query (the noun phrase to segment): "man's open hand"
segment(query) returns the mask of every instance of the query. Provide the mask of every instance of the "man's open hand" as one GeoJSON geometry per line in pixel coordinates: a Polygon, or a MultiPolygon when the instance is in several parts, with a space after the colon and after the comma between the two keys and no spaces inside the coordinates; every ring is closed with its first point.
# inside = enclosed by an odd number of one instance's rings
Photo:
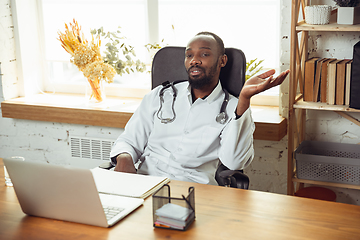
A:
{"type": "Polygon", "coordinates": [[[281,73],[275,78],[274,79],[273,74],[275,74],[275,70],[273,69],[264,73],[249,79],[245,83],[240,93],[239,98],[237,109],[237,113],[238,115],[242,115],[250,105],[250,101],[251,97],[259,93],[281,84],[286,78],[290,71],[291,70],[287,70],[281,73]]]}

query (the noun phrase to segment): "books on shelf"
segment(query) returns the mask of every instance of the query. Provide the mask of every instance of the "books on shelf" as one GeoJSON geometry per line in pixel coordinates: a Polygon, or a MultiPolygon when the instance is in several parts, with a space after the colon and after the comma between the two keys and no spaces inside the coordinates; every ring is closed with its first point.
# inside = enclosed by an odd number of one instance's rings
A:
{"type": "Polygon", "coordinates": [[[343,60],[337,64],[336,83],[336,95],[335,100],[336,105],[344,105],[345,101],[345,87],[346,69],[346,64],[351,60],[345,59],[343,60]]]}
{"type": "Polygon", "coordinates": [[[350,100],[350,84],[352,60],[350,59],[321,58],[315,57],[305,61],[304,86],[304,101],[326,103],[330,105],[349,105],[350,100]]]}
{"type": "Polygon", "coordinates": [[[327,81],[328,67],[329,63],[337,59],[330,58],[326,58],[328,59],[324,59],[324,60],[322,63],[320,79],[320,102],[325,103],[326,103],[327,99],[327,81]]]}
{"type": "Polygon", "coordinates": [[[350,60],[346,65],[346,69],[345,86],[345,105],[350,105],[350,94],[351,78],[351,72],[353,60],[350,60]]]}
{"type": "Polygon", "coordinates": [[[304,87],[304,101],[313,101],[313,97],[314,87],[315,78],[317,62],[320,59],[317,57],[315,57],[310,59],[305,62],[305,68],[304,87]]]}
{"type": "Polygon", "coordinates": [[[315,75],[313,94],[312,101],[316,101],[315,102],[319,101],[319,100],[320,92],[319,94],[320,88],[320,81],[322,66],[322,64],[325,59],[321,59],[316,62],[315,75]]]}
{"type": "Polygon", "coordinates": [[[360,88],[360,41],[354,45],[353,50],[353,61],[351,69],[350,91],[350,98],[349,105],[351,108],[360,109],[360,100],[359,96],[360,88]]]}

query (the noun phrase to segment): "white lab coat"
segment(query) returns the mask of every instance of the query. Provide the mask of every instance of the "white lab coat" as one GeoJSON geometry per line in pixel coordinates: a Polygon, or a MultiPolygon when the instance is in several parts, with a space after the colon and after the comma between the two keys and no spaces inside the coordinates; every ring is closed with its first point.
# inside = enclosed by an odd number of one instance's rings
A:
{"type": "MultiPolygon", "coordinates": [[[[126,152],[130,154],[135,162],[142,161],[137,173],[161,176],[166,176],[171,179],[217,185],[215,178],[215,172],[220,161],[230,169],[242,169],[248,166],[254,158],[253,139],[253,134],[255,127],[251,114],[250,108],[238,119],[236,119],[235,112],[238,99],[231,95],[226,110],[229,120],[224,124],[216,122],[216,117],[219,113],[225,94],[222,90],[220,83],[206,99],[197,99],[193,104],[188,81],[175,85],[177,95],[174,106],[176,117],[172,123],[162,124],[157,115],[160,105],[159,93],[162,86],[156,88],[145,96],[139,107],[126,125],[125,130],[116,141],[111,152],[111,158],[121,153],[126,152]]],[[[164,102],[162,108],[162,116],[171,118],[173,114],[171,108],[173,97],[172,89],[168,88],[164,94],[164,102]]]]}

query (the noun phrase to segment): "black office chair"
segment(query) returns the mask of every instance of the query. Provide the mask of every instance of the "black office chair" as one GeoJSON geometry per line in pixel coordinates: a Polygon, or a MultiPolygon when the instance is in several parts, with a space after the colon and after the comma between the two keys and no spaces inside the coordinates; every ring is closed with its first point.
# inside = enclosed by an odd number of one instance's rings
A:
{"type": "MultiPolygon", "coordinates": [[[[169,47],[169,46],[161,49],[155,54],[152,65],[151,77],[152,81],[152,89],[164,82],[188,79],[188,76],[184,65],[185,55],[185,47],[169,47]]],[[[223,67],[220,73],[220,81],[223,87],[231,94],[238,97],[241,90],[245,82],[246,61],[244,53],[241,50],[233,48],[226,48],[225,52],[228,57],[228,61],[225,67],[223,67]]],[[[249,178],[244,174],[242,170],[230,170],[222,164],[218,168],[216,172],[215,178],[220,186],[227,186],[244,189],[248,189],[249,185],[249,178]]]]}

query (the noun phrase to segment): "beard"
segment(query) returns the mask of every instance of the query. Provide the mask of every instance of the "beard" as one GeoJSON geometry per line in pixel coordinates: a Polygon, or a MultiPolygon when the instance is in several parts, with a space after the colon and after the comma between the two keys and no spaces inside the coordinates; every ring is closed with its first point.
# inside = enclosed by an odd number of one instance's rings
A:
{"type": "Polygon", "coordinates": [[[209,73],[207,74],[206,75],[206,71],[203,67],[199,66],[194,66],[190,67],[187,71],[188,75],[188,81],[191,87],[195,89],[201,89],[206,86],[210,85],[216,73],[218,62],[218,60],[210,69],[209,73]],[[190,77],[190,72],[192,68],[194,68],[195,67],[202,70],[200,71],[203,71],[204,75],[203,77],[196,77],[194,78],[190,77]]]}

